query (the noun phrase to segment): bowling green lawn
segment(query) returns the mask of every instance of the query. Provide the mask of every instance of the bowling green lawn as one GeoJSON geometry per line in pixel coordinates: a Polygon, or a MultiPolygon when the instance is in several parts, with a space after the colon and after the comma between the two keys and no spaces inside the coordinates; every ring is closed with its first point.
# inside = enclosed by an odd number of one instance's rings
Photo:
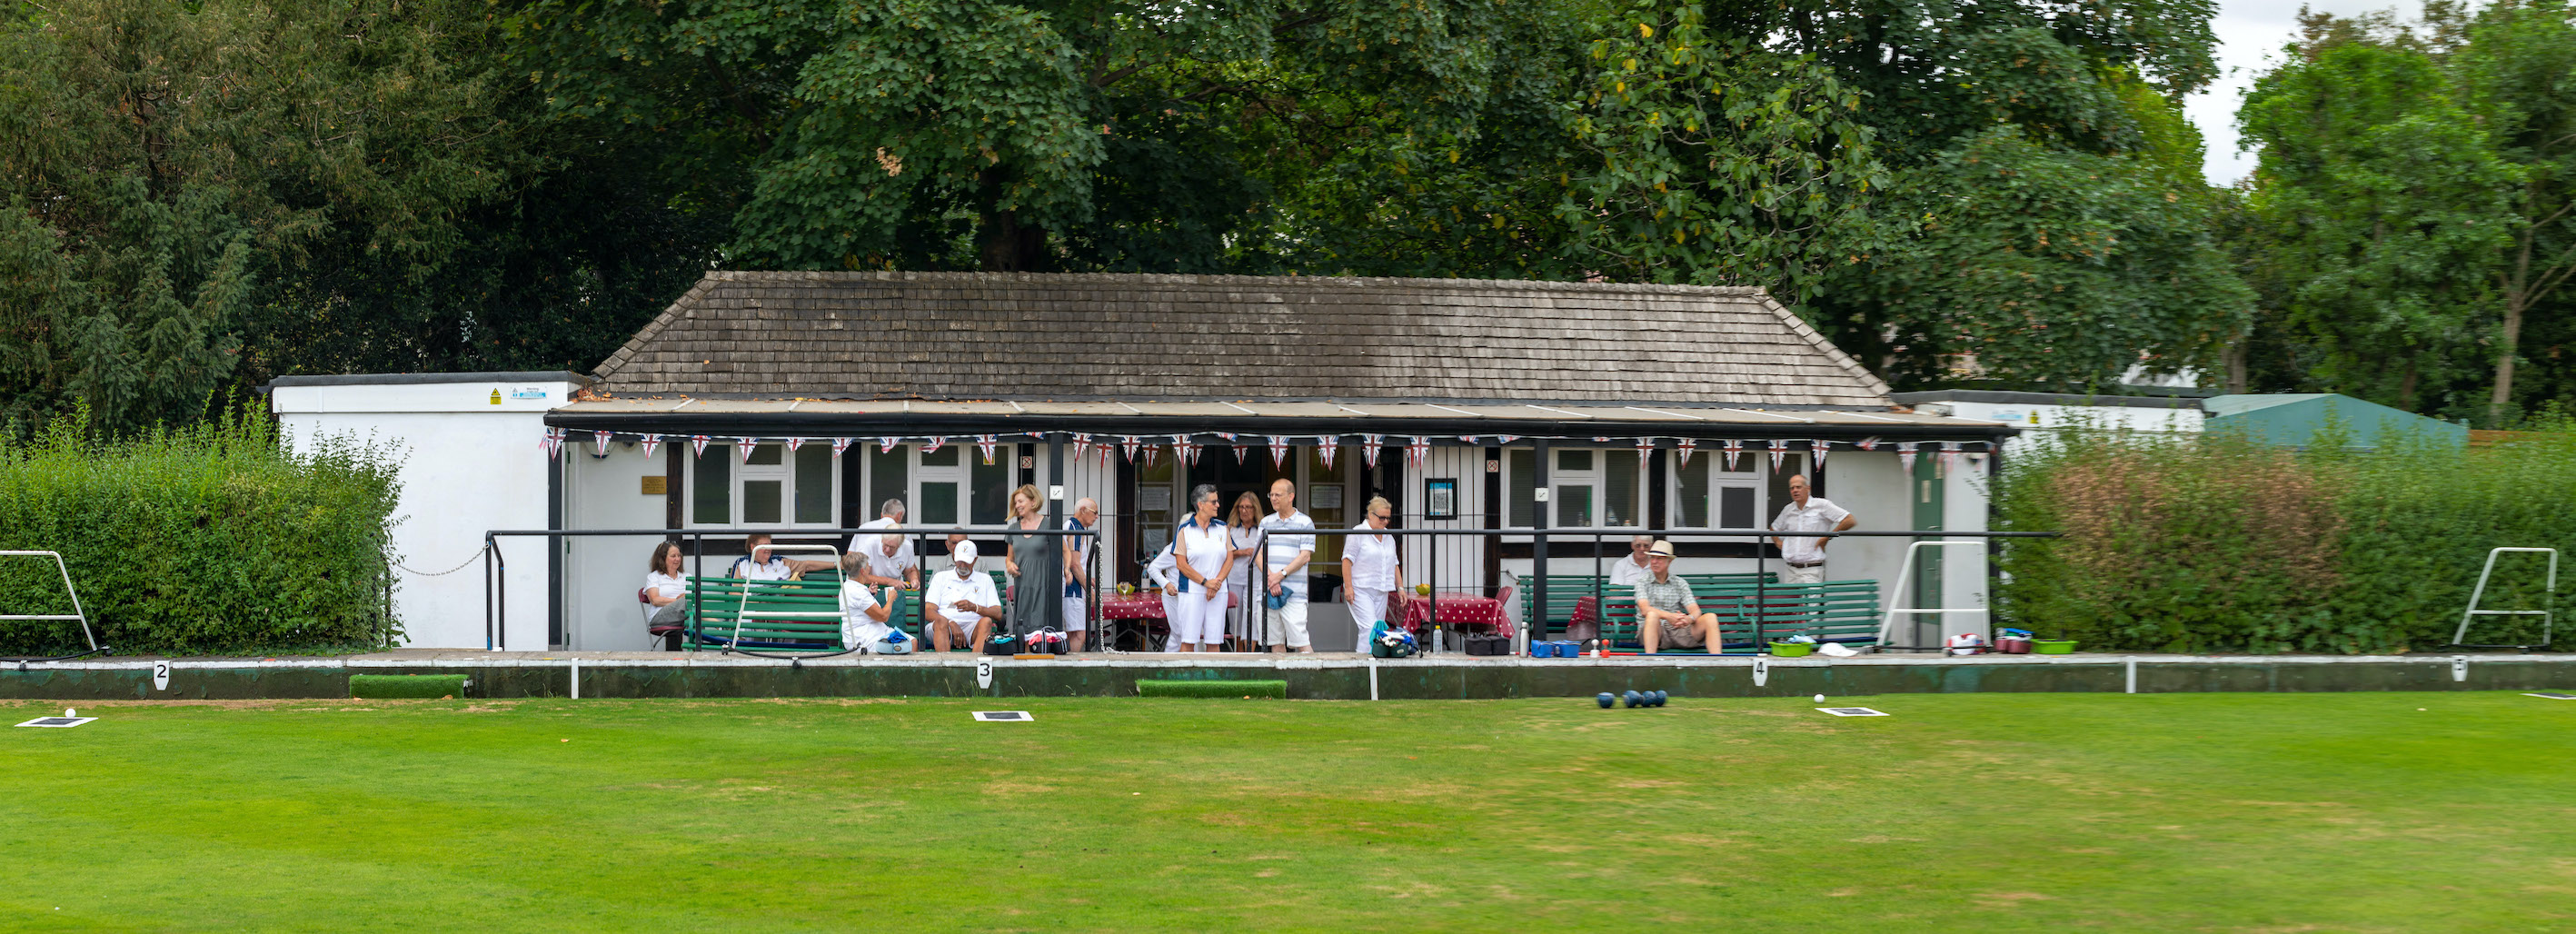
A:
{"type": "MultiPolygon", "coordinates": [[[[994,701],[900,700],[138,702],[87,707],[88,726],[0,732],[0,930],[1617,930],[2565,931],[2576,921],[2576,703],[2497,693],[1912,695],[1850,698],[1893,716],[1837,720],[1806,699],[1674,700],[1668,708],[1599,710],[1587,700],[1348,702],[1072,698],[1019,700],[1035,723],[972,723],[994,701]]],[[[6,724],[62,708],[6,701],[6,724]]]]}

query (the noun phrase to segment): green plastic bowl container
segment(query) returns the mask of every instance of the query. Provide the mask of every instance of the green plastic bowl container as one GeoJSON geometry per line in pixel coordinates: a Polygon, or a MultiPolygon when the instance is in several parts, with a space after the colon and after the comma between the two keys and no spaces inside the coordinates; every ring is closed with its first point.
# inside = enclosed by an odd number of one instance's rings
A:
{"type": "Polygon", "coordinates": [[[2038,654],[2071,654],[2077,644],[2075,640],[2034,640],[2033,645],[2033,651],[2038,654]]]}
{"type": "Polygon", "coordinates": [[[1776,657],[1798,657],[1810,655],[1814,649],[1814,644],[1805,643],[1775,642],[1770,643],[1770,654],[1776,657]]]}

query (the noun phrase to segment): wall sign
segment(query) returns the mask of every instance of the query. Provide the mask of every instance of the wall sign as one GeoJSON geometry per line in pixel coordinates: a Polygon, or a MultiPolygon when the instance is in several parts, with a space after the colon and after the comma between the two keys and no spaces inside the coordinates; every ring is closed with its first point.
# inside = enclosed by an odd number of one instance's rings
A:
{"type": "Polygon", "coordinates": [[[651,495],[655,496],[668,495],[667,476],[641,476],[640,491],[642,495],[651,495]]]}
{"type": "Polygon", "coordinates": [[[1457,517],[1458,481],[1454,478],[1437,478],[1426,480],[1426,518],[1445,519],[1457,517]]]}

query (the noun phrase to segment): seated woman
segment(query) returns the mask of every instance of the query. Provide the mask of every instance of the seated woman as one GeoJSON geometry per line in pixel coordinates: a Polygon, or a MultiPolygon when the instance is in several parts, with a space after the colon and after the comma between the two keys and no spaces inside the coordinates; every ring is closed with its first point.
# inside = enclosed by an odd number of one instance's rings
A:
{"type": "Polygon", "coordinates": [[[688,608],[686,602],[687,584],[683,574],[683,556],[677,542],[665,540],[656,546],[649,564],[644,586],[638,593],[639,602],[645,604],[643,611],[648,632],[661,640],[663,651],[679,651],[688,608]]]}
{"type": "Polygon", "coordinates": [[[890,624],[893,608],[898,598],[896,586],[883,587],[882,598],[870,586],[856,582],[857,573],[868,566],[868,556],[857,551],[842,555],[841,564],[844,581],[841,588],[840,603],[843,616],[841,637],[844,648],[875,654],[911,654],[914,649],[914,640],[890,624]]]}

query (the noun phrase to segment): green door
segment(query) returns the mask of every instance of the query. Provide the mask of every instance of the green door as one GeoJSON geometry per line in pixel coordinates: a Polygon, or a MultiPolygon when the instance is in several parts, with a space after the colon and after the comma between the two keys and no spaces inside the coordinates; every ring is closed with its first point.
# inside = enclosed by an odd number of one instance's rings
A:
{"type": "MultiPolygon", "coordinates": [[[[1919,454],[1913,467],[1911,488],[1913,531],[1943,531],[1945,495],[1934,452],[1926,451],[1919,454]]],[[[1942,607],[1941,562],[1943,549],[1921,549],[1917,554],[1913,571],[1914,589],[1911,606],[1921,608],[1942,607]]],[[[1913,614],[1907,631],[1895,637],[1909,645],[1930,645],[1924,634],[1928,631],[1935,642],[1940,631],[1938,615],[1913,614]]]]}

